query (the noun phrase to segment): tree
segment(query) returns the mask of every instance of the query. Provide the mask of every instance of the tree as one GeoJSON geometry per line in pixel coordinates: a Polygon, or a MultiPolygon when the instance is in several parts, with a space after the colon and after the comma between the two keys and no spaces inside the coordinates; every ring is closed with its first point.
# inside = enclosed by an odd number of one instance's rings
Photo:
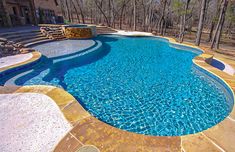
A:
{"type": "Polygon", "coordinates": [[[188,13],[189,4],[191,0],[187,0],[186,2],[184,11],[181,23],[182,23],[181,28],[179,39],[180,39],[180,43],[182,43],[184,38],[185,32],[186,18],[186,17],[188,13]]]}
{"type": "Polygon", "coordinates": [[[79,1],[80,0],[75,0],[77,1],[77,5],[80,11],[82,20],[82,23],[85,24],[85,19],[82,7],[79,1]]]}
{"type": "Polygon", "coordinates": [[[205,16],[206,8],[207,0],[202,0],[201,6],[200,19],[199,20],[197,32],[195,45],[199,46],[200,44],[202,31],[203,29],[203,23],[205,16]]]}
{"type": "Polygon", "coordinates": [[[71,1],[73,6],[76,13],[77,18],[78,22],[79,23],[80,23],[80,19],[78,11],[75,5],[73,0],[71,1]]]}
{"type": "Polygon", "coordinates": [[[68,19],[70,23],[71,21],[71,16],[69,15],[71,15],[69,6],[68,1],[69,0],[65,0],[65,3],[67,11],[68,19]]]}
{"type": "Polygon", "coordinates": [[[222,34],[222,28],[226,29],[225,32],[230,39],[232,37],[234,28],[234,14],[235,2],[228,0],[152,0],[59,0],[62,10],[62,14],[66,20],[71,21],[75,18],[83,23],[101,24],[110,27],[128,30],[136,30],[154,32],[157,34],[162,35],[168,34],[168,35],[177,37],[180,42],[183,42],[185,35],[191,35],[190,39],[195,42],[196,45],[200,45],[204,31],[209,31],[209,39],[216,48],[220,41],[222,34]],[[225,1],[229,1],[228,9],[227,13],[222,13],[222,7],[225,1]],[[197,31],[195,35],[195,39],[193,39],[191,32],[193,32],[197,27],[197,31]]]}
{"type": "Polygon", "coordinates": [[[232,28],[234,27],[235,23],[235,2],[230,1],[229,6],[228,4],[228,9],[226,14],[227,24],[228,22],[227,27],[227,28],[226,32],[228,36],[229,39],[231,39],[232,33],[232,28]]]}
{"type": "Polygon", "coordinates": [[[184,5],[182,1],[178,0],[173,0],[172,6],[173,10],[172,14],[176,14],[174,15],[175,17],[175,21],[177,25],[176,30],[179,31],[180,31],[179,35],[177,32],[178,36],[176,34],[176,37],[180,37],[180,32],[181,34],[182,28],[182,17],[184,10],[183,12],[183,7],[184,5]]]}
{"type": "Polygon", "coordinates": [[[222,0],[221,10],[220,11],[219,20],[218,20],[214,35],[211,43],[211,48],[212,50],[215,46],[216,49],[219,49],[219,44],[221,36],[224,23],[225,19],[228,2],[228,0],[222,0]]]}
{"type": "Polygon", "coordinates": [[[124,10],[126,6],[126,2],[127,1],[123,0],[122,3],[120,16],[119,21],[119,28],[122,29],[123,17],[124,10]]]}
{"type": "Polygon", "coordinates": [[[133,0],[133,30],[136,31],[136,0],[133,0]]]}
{"type": "Polygon", "coordinates": [[[218,20],[218,18],[220,10],[221,2],[223,1],[219,0],[216,0],[216,4],[217,4],[215,8],[214,12],[216,12],[214,16],[213,14],[212,17],[210,29],[209,37],[207,41],[210,42],[212,39],[213,34],[216,23],[218,20]]]}
{"type": "Polygon", "coordinates": [[[102,14],[105,19],[105,20],[107,24],[107,26],[109,26],[110,28],[111,25],[108,18],[105,13],[103,9],[102,8],[102,4],[103,0],[100,1],[102,2],[100,2],[97,0],[95,0],[95,3],[98,8],[102,14]]]}
{"type": "Polygon", "coordinates": [[[162,13],[161,11],[161,16],[158,23],[158,33],[160,33],[160,35],[163,35],[163,28],[165,24],[166,20],[165,22],[165,12],[166,8],[167,0],[161,0],[161,5],[159,6],[163,6],[162,13]]]}

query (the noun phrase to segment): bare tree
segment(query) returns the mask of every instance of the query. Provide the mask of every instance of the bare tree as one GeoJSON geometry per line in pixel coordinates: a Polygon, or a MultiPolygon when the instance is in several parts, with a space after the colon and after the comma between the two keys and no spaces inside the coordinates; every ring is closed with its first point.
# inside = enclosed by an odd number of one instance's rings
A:
{"type": "Polygon", "coordinates": [[[82,20],[82,23],[85,24],[85,18],[81,4],[80,4],[79,0],[75,0],[77,1],[77,5],[80,11],[82,20]]]}
{"type": "Polygon", "coordinates": [[[211,49],[214,48],[214,45],[215,45],[215,48],[218,49],[219,49],[219,44],[221,36],[224,23],[225,19],[226,9],[227,11],[228,0],[222,0],[222,3],[220,11],[219,20],[218,20],[214,35],[211,43],[211,49]]]}
{"type": "Polygon", "coordinates": [[[68,1],[69,0],[65,0],[66,7],[67,11],[67,14],[69,22],[71,22],[71,16],[69,15],[71,15],[69,6],[68,1]]]}
{"type": "Polygon", "coordinates": [[[227,0],[152,0],[60,0],[62,10],[62,14],[68,22],[76,21],[84,23],[88,23],[101,24],[110,27],[131,30],[147,31],[151,32],[156,31],[155,33],[161,35],[168,35],[177,37],[182,43],[186,34],[191,36],[186,38],[195,41],[196,46],[201,44],[203,34],[208,31],[209,35],[209,40],[212,40],[212,48],[214,47],[218,48],[221,36],[224,38],[225,35],[222,35],[223,27],[225,27],[227,36],[226,38],[232,38],[234,29],[234,9],[235,5],[233,1],[227,0]],[[234,6],[228,9],[231,10],[226,14],[226,7],[221,7],[228,2],[234,6]],[[194,33],[197,26],[197,31],[194,38],[194,33]]]}
{"type": "Polygon", "coordinates": [[[108,18],[105,13],[103,9],[102,8],[102,2],[104,0],[100,0],[102,1],[100,3],[98,0],[95,0],[95,3],[98,8],[102,14],[105,19],[105,20],[107,24],[107,26],[109,26],[110,28],[111,25],[108,18]]]}
{"type": "Polygon", "coordinates": [[[185,9],[183,10],[185,10],[183,16],[180,18],[182,18],[181,25],[181,29],[180,33],[179,38],[180,43],[182,43],[184,38],[185,32],[186,21],[186,17],[188,13],[189,4],[191,0],[187,0],[185,5],[185,9]]]}
{"type": "Polygon", "coordinates": [[[78,23],[80,23],[80,19],[78,11],[75,4],[73,0],[71,1],[75,11],[77,18],[78,23]]]}
{"type": "Polygon", "coordinates": [[[133,30],[136,31],[136,0],[133,0],[133,30]]]}
{"type": "Polygon", "coordinates": [[[123,20],[123,16],[124,10],[126,6],[126,0],[123,0],[122,3],[120,16],[119,21],[119,28],[122,29],[123,20]]]}
{"type": "Polygon", "coordinates": [[[205,23],[203,23],[205,16],[206,8],[207,0],[202,0],[201,6],[200,19],[199,20],[197,32],[195,45],[199,46],[200,44],[202,31],[203,29],[203,24],[205,23]]]}
{"type": "Polygon", "coordinates": [[[160,33],[160,35],[163,35],[163,27],[165,23],[165,12],[167,1],[168,0],[161,0],[161,5],[159,6],[163,6],[162,13],[161,11],[161,16],[158,23],[158,33],[160,33]]]}

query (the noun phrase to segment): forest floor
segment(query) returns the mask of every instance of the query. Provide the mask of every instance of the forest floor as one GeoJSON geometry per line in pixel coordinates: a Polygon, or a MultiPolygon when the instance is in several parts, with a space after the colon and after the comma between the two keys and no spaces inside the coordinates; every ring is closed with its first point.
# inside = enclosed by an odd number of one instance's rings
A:
{"type": "MultiPolygon", "coordinates": [[[[210,47],[211,43],[208,40],[209,36],[209,32],[207,31],[203,31],[201,38],[201,42],[200,47],[205,48],[213,52],[213,54],[223,56],[229,59],[234,60],[235,60],[235,32],[234,34],[231,39],[227,37],[229,36],[223,35],[220,41],[220,49],[218,50],[211,50],[210,47]]],[[[196,38],[196,28],[191,28],[194,30],[191,32],[187,32],[185,35],[184,39],[184,43],[188,43],[192,45],[194,45],[196,38]]],[[[167,29],[166,33],[166,37],[170,37],[175,39],[177,40],[176,36],[178,33],[177,29],[167,29]]],[[[134,30],[129,27],[130,26],[124,25],[122,26],[123,30],[132,31],[134,30]]],[[[137,27],[137,31],[143,31],[143,29],[137,27]]],[[[108,33],[111,31],[107,30],[111,28],[109,28],[108,27],[106,32],[108,33]]],[[[120,30],[117,28],[120,28],[117,25],[115,29],[120,30]]],[[[105,33],[104,31],[103,33],[105,33]]]]}
{"type": "MultiPolygon", "coordinates": [[[[226,62],[232,66],[234,69],[235,67],[235,38],[234,34],[232,38],[229,38],[225,35],[222,36],[220,43],[220,48],[217,50],[211,50],[210,47],[211,43],[208,40],[209,36],[209,32],[203,31],[201,38],[201,41],[200,48],[209,52],[213,54],[215,58],[222,60],[226,62]]],[[[186,33],[184,39],[184,43],[192,45],[194,45],[196,37],[196,30],[193,31],[189,33],[186,33]]],[[[107,28],[100,28],[102,29],[97,28],[97,33],[100,34],[105,34],[117,32],[114,30],[120,30],[118,29],[114,29],[106,27],[107,28]]],[[[168,30],[166,33],[166,37],[170,37],[177,40],[176,35],[177,30],[168,30]]],[[[125,25],[123,28],[123,30],[130,31],[134,31],[125,25]]],[[[144,30],[138,29],[136,30],[138,31],[142,31],[144,30]]],[[[157,33],[156,35],[158,35],[157,33]]]]}
{"type": "MultiPolygon", "coordinates": [[[[223,36],[221,40],[220,49],[218,50],[211,50],[210,48],[211,43],[207,41],[208,37],[209,37],[207,33],[203,33],[202,36],[202,38],[200,46],[212,51],[215,55],[218,54],[223,55],[228,57],[226,58],[229,58],[235,60],[235,39],[230,39],[224,36],[223,36]]],[[[186,33],[185,37],[184,41],[189,43],[194,44],[196,37],[196,33],[195,33],[191,32],[193,33],[187,34],[186,33]]]]}
{"type": "MultiPolygon", "coordinates": [[[[229,39],[228,37],[224,36],[222,37],[219,50],[211,50],[210,47],[211,43],[209,42],[208,41],[209,33],[204,32],[202,35],[200,47],[203,49],[208,51],[214,54],[214,57],[220,59],[222,58],[226,60],[226,62],[230,63],[234,63],[235,61],[235,39],[229,39]]],[[[194,45],[196,37],[196,31],[193,32],[185,34],[184,43],[192,45],[194,45]]],[[[102,27],[104,28],[97,28],[97,34],[107,34],[117,32],[114,30],[120,30],[118,29],[114,29],[106,27],[102,27]]],[[[173,32],[169,32],[165,34],[167,35],[165,36],[173,38],[177,40],[178,39],[174,36],[173,32]]],[[[124,30],[129,31],[134,31],[129,28],[125,27],[124,26],[124,30]]],[[[229,64],[234,68],[235,68],[234,64],[229,64]]],[[[142,30],[137,30],[140,31],[142,30]]]]}

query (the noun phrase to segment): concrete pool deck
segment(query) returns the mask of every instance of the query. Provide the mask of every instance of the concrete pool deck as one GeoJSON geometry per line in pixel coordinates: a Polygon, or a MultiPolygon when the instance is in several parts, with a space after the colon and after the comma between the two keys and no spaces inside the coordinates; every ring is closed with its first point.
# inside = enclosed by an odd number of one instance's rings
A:
{"type": "Polygon", "coordinates": [[[1,63],[0,69],[0,73],[3,72],[16,68],[38,61],[41,57],[41,53],[37,52],[33,52],[26,55],[26,57],[22,58],[21,58],[23,54],[20,54],[16,56],[22,59],[17,59],[15,63],[12,63],[15,61],[11,60],[14,58],[15,60],[15,57],[9,56],[3,58],[5,59],[0,59],[0,65],[1,63]]]}
{"type": "MultiPolygon", "coordinates": [[[[32,86],[14,87],[6,86],[4,87],[0,87],[0,94],[29,93],[34,93],[43,94],[51,98],[55,102],[62,112],[69,123],[73,125],[73,129],[61,140],[54,150],[55,151],[75,151],[87,145],[92,145],[101,151],[173,151],[195,152],[202,151],[210,152],[218,151],[235,151],[235,145],[233,144],[235,140],[235,107],[227,118],[215,126],[202,132],[190,135],[171,137],[147,136],[124,131],[109,125],[97,119],[88,113],[79,103],[74,97],[62,89],[48,86],[32,86]]],[[[210,52],[205,51],[204,55],[198,56],[192,61],[199,66],[223,79],[230,87],[235,92],[235,77],[227,74],[206,63],[205,61],[212,56],[210,52]]],[[[222,60],[226,63],[222,58],[222,60]]]]}
{"type": "Polygon", "coordinates": [[[2,68],[14,65],[15,64],[23,62],[28,60],[32,58],[33,54],[32,56],[32,53],[29,53],[25,54],[21,54],[10,56],[5,57],[1,58],[0,63],[0,68],[2,68]]]}
{"type": "Polygon", "coordinates": [[[74,53],[80,52],[84,50],[88,49],[95,45],[95,42],[96,41],[87,39],[88,40],[70,40],[54,41],[46,43],[39,45],[37,45],[33,46],[33,48],[41,53],[46,56],[50,58],[57,57],[65,55],[68,55],[74,53]],[[76,50],[74,50],[74,46],[75,47],[79,48],[76,50]]]}
{"type": "Polygon", "coordinates": [[[1,123],[0,136],[1,140],[0,149],[2,151],[22,151],[26,152],[37,151],[52,151],[56,145],[71,128],[71,126],[64,117],[63,114],[57,106],[52,100],[52,99],[45,95],[34,93],[17,93],[13,94],[0,94],[0,119],[1,123]]]}

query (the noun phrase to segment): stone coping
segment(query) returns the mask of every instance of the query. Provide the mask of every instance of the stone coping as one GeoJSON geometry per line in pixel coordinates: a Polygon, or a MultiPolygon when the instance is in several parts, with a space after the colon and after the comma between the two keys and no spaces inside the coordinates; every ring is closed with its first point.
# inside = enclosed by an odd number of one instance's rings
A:
{"type": "Polygon", "coordinates": [[[61,27],[67,25],[65,24],[38,24],[39,27],[61,27]]]}
{"type": "MultiPolygon", "coordinates": [[[[175,152],[180,151],[188,152],[208,151],[206,152],[215,151],[235,151],[235,145],[233,144],[235,140],[235,107],[228,117],[218,124],[204,131],[195,134],[180,136],[149,136],[128,132],[111,126],[95,118],[84,109],[74,97],[62,89],[50,86],[38,86],[9,87],[0,87],[0,93],[22,93],[27,92],[44,94],[53,99],[63,113],[66,119],[75,127],[59,142],[54,151],[76,151],[84,146],[91,145],[101,151],[173,151],[175,152]]],[[[233,93],[235,90],[235,76],[231,76],[208,64],[206,60],[213,56],[210,51],[201,50],[205,53],[194,58],[193,61],[196,65],[218,77],[228,85],[233,93]]],[[[180,45],[192,47],[197,49],[201,48],[191,45],[177,43],[173,38],[167,38],[170,43],[175,43],[180,45]]]]}
{"type": "Polygon", "coordinates": [[[93,24],[38,24],[39,27],[67,27],[65,28],[70,27],[76,27],[77,26],[79,28],[93,27],[93,26],[97,27],[101,27],[93,24]]]}

